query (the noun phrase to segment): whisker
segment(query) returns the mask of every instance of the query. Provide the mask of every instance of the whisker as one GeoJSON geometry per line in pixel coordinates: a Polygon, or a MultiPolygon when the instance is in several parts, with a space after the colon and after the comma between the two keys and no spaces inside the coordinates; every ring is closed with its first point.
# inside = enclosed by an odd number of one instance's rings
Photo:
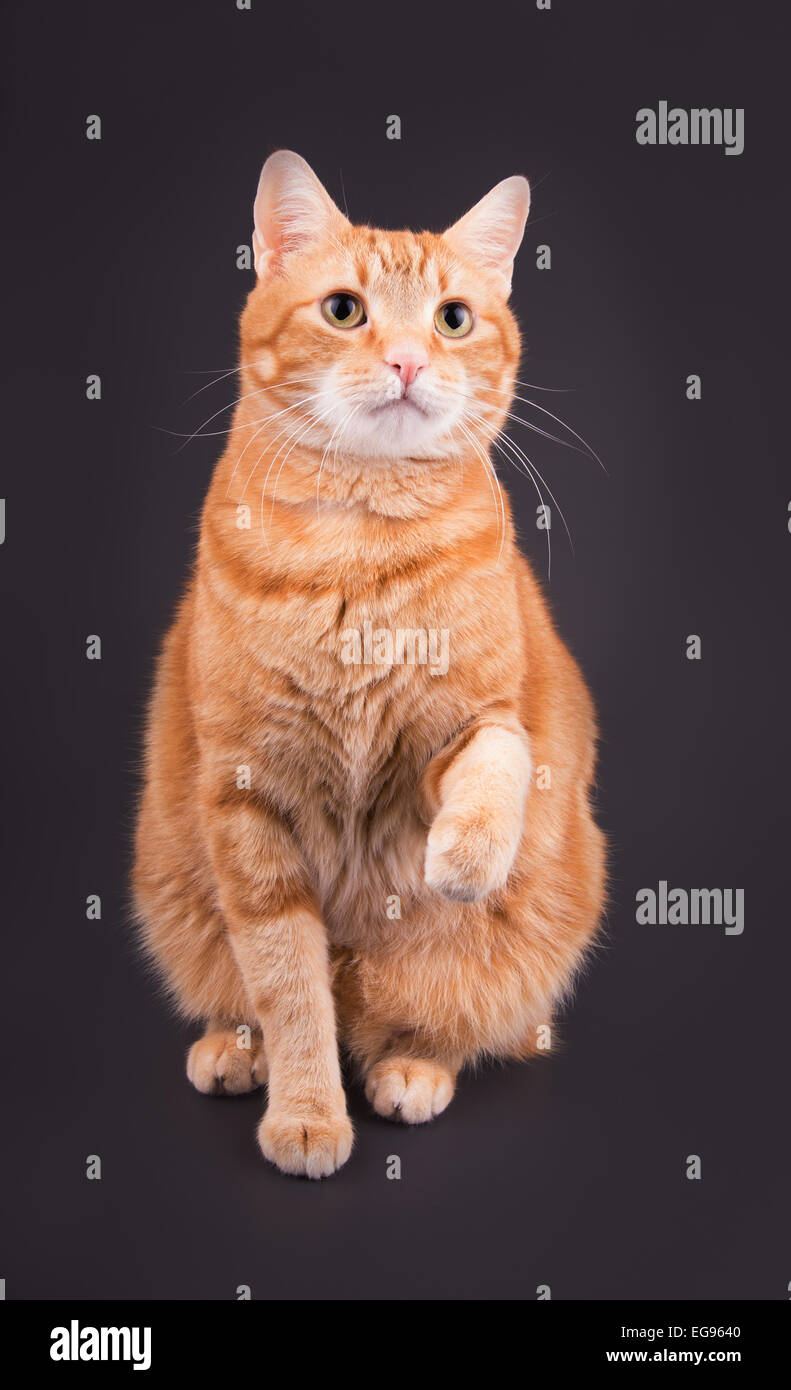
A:
{"type": "MultiPolygon", "coordinates": [[[[270,388],[260,388],[254,391],[245,393],[228,404],[215,412],[202,423],[195,432],[187,436],[186,441],[177,452],[181,452],[189,442],[202,435],[205,425],[209,424],[227,411],[233,408],[244,400],[256,395],[261,394],[264,389],[272,389],[270,388]]],[[[227,431],[222,431],[219,433],[224,433],[227,431]]]]}
{"type": "Polygon", "coordinates": [[[506,528],[505,519],[505,508],[499,481],[490,459],[481,448],[478,442],[460,419],[457,423],[473,447],[477,455],[483,464],[485,473],[489,482],[498,519],[498,529],[499,545],[497,563],[499,564],[505,539],[506,528]],[[492,481],[492,477],[497,488],[496,495],[492,481]],[[502,534],[500,529],[502,515],[502,534]],[[499,496],[499,511],[498,508],[498,494],[499,496]]]}
{"type": "MultiPolygon", "coordinates": [[[[320,516],[320,481],[325,459],[335,437],[346,425],[360,407],[361,403],[337,425],[330,436],[321,458],[317,475],[316,493],[317,520],[320,516]]],[[[348,398],[349,404],[355,400],[359,400],[365,393],[361,391],[348,398]]]]}
{"type": "Polygon", "coordinates": [[[553,388],[523,381],[514,378],[514,384],[521,386],[527,389],[535,390],[539,390],[550,393],[570,394],[573,388],[553,388]]]}
{"type": "MultiPolygon", "coordinates": [[[[516,456],[516,461],[521,461],[528,469],[532,470],[545,487],[561,518],[568,537],[572,553],[574,553],[573,539],[561,506],[544,477],[533,460],[528,457],[526,453],[505,431],[497,429],[494,437],[505,442],[516,456]]],[[[468,419],[473,419],[487,430],[492,429],[491,424],[483,416],[467,410],[466,415],[468,419]]],[[[511,457],[510,462],[516,462],[511,457]]],[[[526,471],[524,466],[521,471],[526,471]]]]}
{"type": "MultiPolygon", "coordinates": [[[[232,472],[225,495],[227,496],[239,465],[247,450],[267,425],[283,415],[287,414],[305,404],[309,404],[329,392],[315,392],[270,416],[265,417],[260,426],[248,442],[237,459],[232,472]]],[[[284,428],[280,430],[271,443],[275,443],[288,428],[292,422],[288,422],[284,428]]],[[[263,454],[263,450],[252,470],[253,473],[263,454]]],[[[252,472],[246,481],[249,483],[252,472]]],[[[242,497],[247,486],[246,482],[242,497]]]]}
{"type": "Polygon", "coordinates": [[[530,476],[535,475],[545,488],[560,516],[569,541],[572,555],[575,554],[573,539],[563,510],[549,485],[536,465],[505,432],[498,431],[499,438],[515,452],[516,458],[511,459],[517,466],[520,461],[523,465],[522,471],[527,472],[530,476]]]}
{"type": "MultiPolygon", "coordinates": [[[[283,443],[275,453],[270,461],[264,483],[264,490],[274,464],[295,436],[307,431],[313,423],[320,419],[323,413],[321,409],[317,411],[309,411],[307,415],[301,414],[296,428],[289,433],[283,443]]],[[[246,480],[241,496],[243,497],[250,482],[266,450],[264,447],[256,460],[246,480]]],[[[282,430],[275,436],[275,440],[288,431],[294,422],[290,420],[282,430]]]]}
{"type": "MultiPolygon", "coordinates": [[[[269,543],[266,537],[264,526],[264,503],[268,481],[275,463],[282,450],[293,436],[288,438],[270,461],[261,491],[260,515],[260,519],[262,538],[268,551],[269,543]]],[[[306,423],[303,416],[304,433],[314,421],[309,417],[306,423]]],[[[295,432],[301,437],[300,430],[300,426],[295,432]]],[[[271,529],[271,513],[270,515],[270,531],[271,529]]]]}
{"type": "MultiPolygon", "coordinates": [[[[484,416],[475,413],[468,409],[464,413],[465,419],[474,421],[482,426],[503,457],[514,466],[519,466],[516,459],[511,457],[497,441],[498,436],[509,443],[515,451],[519,449],[509,437],[495,427],[491,422],[486,420],[484,416]]],[[[526,472],[534,486],[542,506],[545,507],[543,496],[537,483],[533,470],[534,466],[524,453],[520,449],[524,462],[521,471],[526,472]]],[[[547,527],[547,532],[548,564],[547,578],[551,579],[551,538],[547,527]]],[[[559,504],[555,503],[561,515],[562,511],[559,504]]],[[[571,544],[571,538],[569,533],[569,539],[571,544]]]]}
{"type": "MultiPolygon", "coordinates": [[[[506,418],[514,421],[525,426],[525,427],[559,445],[580,453],[585,456],[594,458],[593,451],[586,448],[582,448],[547,431],[511,411],[505,411],[506,418]]],[[[485,390],[498,388],[484,388],[485,390]]],[[[533,404],[531,401],[526,403],[533,404]]]]}
{"type": "MultiPolygon", "coordinates": [[[[563,420],[544,407],[518,394],[496,387],[484,386],[479,389],[497,392],[522,402],[553,419],[558,424],[569,431],[582,447],[582,451],[586,452],[597,462],[608,477],[606,468],[598,454],[588,442],[563,420]]],[[[509,412],[508,417],[520,423],[555,442],[569,448],[576,448],[567,441],[560,439],[521,417],[509,412]]]]}
{"type": "MultiPolygon", "coordinates": [[[[588,442],[569,425],[550,411],[536,403],[521,396],[515,397],[528,405],[553,419],[557,423],[570,432],[596,461],[602,469],[606,476],[609,476],[606,468],[598,454],[588,442]]],[[[535,429],[535,426],[530,426],[535,429]]]]}
{"type": "Polygon", "coordinates": [[[232,409],[242,401],[269,391],[281,388],[285,385],[298,384],[319,379],[315,374],[308,377],[293,379],[287,382],[279,382],[243,394],[215,412],[209,417],[191,434],[184,436],[179,432],[155,427],[161,432],[178,437],[185,437],[185,443],[175,452],[180,453],[191,442],[196,438],[212,437],[216,434],[223,434],[233,432],[233,430],[246,427],[244,424],[220,431],[203,433],[205,426],[227,411],[232,409]]]}
{"type": "MultiPolygon", "coordinates": [[[[270,509],[269,528],[271,530],[279,480],[285,465],[290,455],[313,424],[331,413],[331,406],[308,420],[305,426],[288,450],[281,463],[275,481],[270,509]]],[[[263,532],[263,505],[264,493],[262,490],[262,534],[263,532]]],[[[264,491],[271,469],[271,464],[264,485],[264,491]]],[[[265,542],[268,549],[268,544],[264,535],[265,542]]]]}
{"type": "MultiPolygon", "coordinates": [[[[260,361],[252,360],[223,371],[212,380],[199,388],[182,403],[187,404],[198,395],[232,375],[241,373],[247,368],[253,368],[262,365],[260,361]]],[[[276,389],[277,386],[290,384],[307,380],[311,378],[299,378],[290,380],[285,379],[261,390],[267,390],[276,389]]],[[[193,374],[204,374],[211,375],[211,372],[190,373],[193,374]]],[[[319,374],[315,374],[317,380],[319,374]]]]}
{"type": "MultiPolygon", "coordinates": [[[[547,580],[551,580],[551,541],[550,528],[547,526],[546,531],[548,558],[547,580]]],[[[532,468],[526,470],[529,477],[539,498],[542,507],[546,506],[539,486],[533,473],[532,468]]],[[[500,452],[504,454],[504,457],[508,457],[504,452],[500,447],[500,452]]]]}
{"type": "Polygon", "coordinates": [[[199,394],[231,376],[240,372],[244,368],[240,367],[235,367],[223,372],[219,375],[215,376],[213,380],[200,387],[196,391],[186,398],[183,404],[187,404],[199,394]]]}

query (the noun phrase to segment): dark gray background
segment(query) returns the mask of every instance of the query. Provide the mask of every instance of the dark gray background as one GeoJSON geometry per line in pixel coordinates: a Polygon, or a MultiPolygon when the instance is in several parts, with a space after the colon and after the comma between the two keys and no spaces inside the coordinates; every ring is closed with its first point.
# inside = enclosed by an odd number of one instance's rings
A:
{"type": "MultiPolygon", "coordinates": [[[[0,1267],[8,1297],[232,1298],[242,1282],[259,1298],[533,1298],[540,1282],[558,1299],[786,1298],[791,1269],[788,1224],[789,733],[787,340],[787,29],[778,4],[558,0],[543,14],[528,0],[471,6],[293,3],[238,12],[233,0],[116,6],[85,0],[7,8],[5,272],[10,307],[0,495],[7,497],[7,541],[0,551],[3,640],[3,1201],[0,1267]],[[550,603],[587,676],[601,712],[600,817],[612,844],[612,898],[604,943],[563,1022],[564,1049],[554,1060],[466,1077],[450,1110],[432,1127],[409,1131],[376,1119],[353,1088],[357,1149],[342,1173],[319,1185],[282,1178],[259,1157],[254,1136],[263,1096],[212,1102],[190,1090],[183,1072],[188,1033],[173,1020],[136,957],[126,910],[141,719],[155,652],[190,564],[199,509],[222,439],[198,440],[181,453],[162,429],[189,430],[233,398],[229,382],[184,399],[235,361],[236,317],[252,279],[235,268],[235,247],[249,240],[254,187],[264,156],[282,144],[302,152],[355,221],[441,228],[507,174],[523,171],[536,183],[533,212],[516,272],[514,301],[529,349],[521,376],[571,393],[533,398],[559,412],[597,447],[609,469],[514,427],[566,510],[577,556],[555,526],[550,603]],[[683,106],[744,106],[746,150],[637,147],[634,112],[663,98],[683,106]],[[746,931],[636,926],[634,893],[663,877],[678,886],[744,887],[746,931]],[[85,661],[86,634],[102,635],[102,663],[85,661]],[[102,922],[85,921],[85,896],[102,894],[102,922]],[[85,376],[102,376],[103,401],[85,401],[85,376]],[[102,143],[83,138],[90,113],[103,116],[102,143]],[[703,636],[703,661],[684,658],[688,633],[703,636]],[[552,245],[552,272],[536,271],[535,246],[552,245]],[[702,1156],[703,1181],[685,1179],[687,1154],[702,1156]],[[702,402],[684,398],[690,372],[703,377],[702,402]],[[103,1181],[86,1181],[85,1158],[102,1156],[103,1181]],[[402,117],[402,142],[385,140],[385,117],[402,117]],[[386,1156],[401,1155],[403,1180],[385,1180],[386,1156]]],[[[545,576],[546,556],[529,481],[502,465],[529,555],[545,576]]]]}

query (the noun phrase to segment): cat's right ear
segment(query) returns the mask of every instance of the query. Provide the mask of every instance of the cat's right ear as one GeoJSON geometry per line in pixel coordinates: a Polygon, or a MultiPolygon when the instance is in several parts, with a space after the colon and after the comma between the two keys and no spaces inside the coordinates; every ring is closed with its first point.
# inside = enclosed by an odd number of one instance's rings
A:
{"type": "Polygon", "coordinates": [[[282,150],[274,153],[267,160],[261,172],[254,207],[253,253],[256,271],[260,278],[282,255],[317,245],[348,227],[348,223],[306,161],[292,151],[282,150]]]}

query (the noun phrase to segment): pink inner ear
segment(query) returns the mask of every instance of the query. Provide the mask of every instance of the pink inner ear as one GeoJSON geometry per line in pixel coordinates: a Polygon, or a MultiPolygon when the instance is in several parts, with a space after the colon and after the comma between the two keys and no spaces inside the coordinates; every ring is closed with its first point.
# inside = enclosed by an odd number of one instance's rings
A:
{"type": "Polygon", "coordinates": [[[254,208],[254,239],[256,268],[266,269],[273,254],[286,253],[312,243],[317,243],[348,224],[314,173],[301,157],[289,151],[278,151],[267,160],[261,172],[254,208]]]}

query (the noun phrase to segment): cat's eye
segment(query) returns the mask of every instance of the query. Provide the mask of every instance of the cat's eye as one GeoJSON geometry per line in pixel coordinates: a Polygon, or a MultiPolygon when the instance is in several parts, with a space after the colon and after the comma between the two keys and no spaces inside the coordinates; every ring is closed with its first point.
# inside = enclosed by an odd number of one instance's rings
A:
{"type": "Polygon", "coordinates": [[[364,306],[358,296],[345,292],[337,292],[323,299],[321,306],[321,311],[325,320],[333,326],[344,329],[349,329],[359,326],[366,321],[364,306]]]}
{"type": "Polygon", "coordinates": [[[469,307],[461,301],[450,301],[440,306],[436,311],[434,317],[434,325],[442,335],[453,338],[460,338],[466,336],[470,331],[473,325],[473,316],[469,307]]]}

